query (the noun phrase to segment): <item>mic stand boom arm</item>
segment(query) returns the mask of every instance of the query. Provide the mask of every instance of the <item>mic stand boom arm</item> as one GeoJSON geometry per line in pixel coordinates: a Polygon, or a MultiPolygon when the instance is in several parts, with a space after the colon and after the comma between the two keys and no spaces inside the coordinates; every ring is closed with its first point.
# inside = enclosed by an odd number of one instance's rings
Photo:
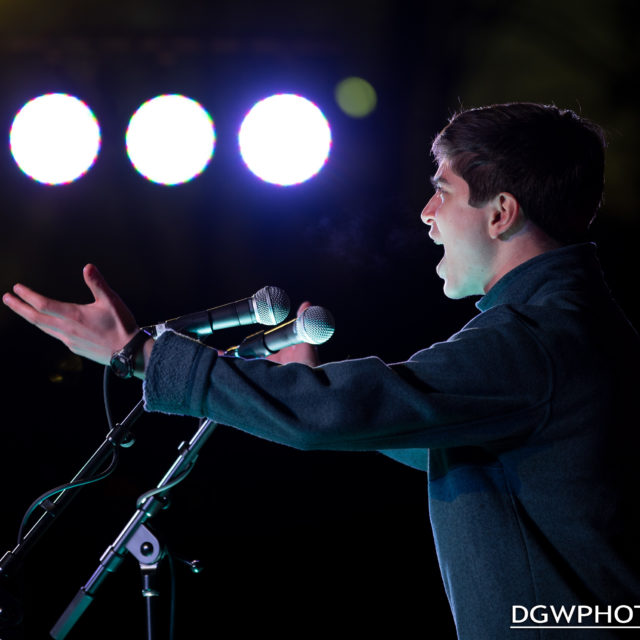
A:
{"type": "MultiPolygon", "coordinates": [[[[6,552],[0,561],[0,575],[9,576],[11,567],[20,562],[29,550],[44,533],[76,495],[77,491],[69,489],[64,489],[52,501],[45,501],[43,508],[46,510],[27,533],[20,539],[14,549],[6,552]]],[[[75,476],[69,484],[73,485],[94,477],[117,447],[122,445],[131,435],[129,428],[144,412],[143,400],[140,400],[121,423],[117,424],[108,434],[105,440],[75,476]]]]}
{"type": "Polygon", "coordinates": [[[136,511],[122,531],[101,556],[99,565],[89,580],[78,592],[50,632],[52,638],[63,639],[93,600],[96,591],[109,574],[115,572],[125,558],[127,552],[131,552],[139,562],[142,572],[144,584],[143,595],[146,599],[148,630],[148,638],[152,638],[151,628],[152,624],[151,605],[152,597],[157,595],[149,581],[149,574],[153,572],[164,553],[157,539],[144,524],[166,506],[164,495],[169,489],[183,480],[193,467],[200,450],[217,425],[209,419],[203,421],[190,441],[181,443],[178,457],[157,486],[157,489],[146,493],[139,501],[136,511]]]}

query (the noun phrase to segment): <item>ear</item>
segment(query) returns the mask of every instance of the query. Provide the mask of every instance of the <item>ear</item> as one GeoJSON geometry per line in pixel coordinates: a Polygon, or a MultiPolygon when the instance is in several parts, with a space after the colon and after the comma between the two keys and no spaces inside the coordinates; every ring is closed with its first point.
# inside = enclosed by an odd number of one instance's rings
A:
{"type": "Polygon", "coordinates": [[[507,240],[521,228],[523,221],[520,206],[516,198],[511,194],[507,192],[502,192],[495,197],[489,219],[489,236],[493,239],[498,239],[507,240]]]}

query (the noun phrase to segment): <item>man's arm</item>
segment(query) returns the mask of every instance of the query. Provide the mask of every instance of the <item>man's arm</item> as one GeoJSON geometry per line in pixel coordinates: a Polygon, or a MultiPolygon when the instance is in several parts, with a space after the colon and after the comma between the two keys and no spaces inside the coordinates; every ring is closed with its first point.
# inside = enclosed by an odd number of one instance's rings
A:
{"type": "MultiPolygon", "coordinates": [[[[531,376],[529,371],[548,371],[548,356],[516,314],[501,308],[482,314],[450,340],[419,352],[406,362],[388,365],[375,357],[332,363],[318,367],[294,363],[278,366],[286,356],[279,354],[279,363],[218,356],[218,351],[167,330],[155,343],[150,340],[143,346],[148,361],[145,373],[145,405],[148,410],[207,417],[258,436],[300,448],[358,450],[383,450],[477,445],[529,432],[546,419],[552,375],[531,376]]],[[[22,285],[16,285],[13,293],[2,296],[6,305],[46,333],[58,338],[75,353],[105,365],[139,331],[130,311],[92,264],[85,266],[84,277],[95,301],[84,305],[51,300],[22,285]]]]}
{"type": "Polygon", "coordinates": [[[477,446],[528,435],[547,420],[552,388],[551,361],[531,331],[506,307],[476,317],[473,322],[449,340],[420,351],[407,361],[388,365],[375,356],[309,367],[294,363],[278,366],[271,362],[221,356],[197,341],[167,331],[156,341],[146,373],[144,392],[146,410],[208,418],[269,440],[302,449],[358,450],[362,451],[477,446]]]}

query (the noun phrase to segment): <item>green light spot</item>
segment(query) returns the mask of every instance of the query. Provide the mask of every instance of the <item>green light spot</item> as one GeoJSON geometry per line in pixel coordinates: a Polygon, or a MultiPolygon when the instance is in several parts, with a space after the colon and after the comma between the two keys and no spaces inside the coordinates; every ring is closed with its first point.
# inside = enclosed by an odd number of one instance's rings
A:
{"type": "Polygon", "coordinates": [[[365,117],[371,114],[375,108],[377,103],[377,96],[375,90],[371,84],[362,78],[356,77],[348,77],[339,82],[335,90],[335,99],[340,108],[348,115],[355,118],[360,118],[365,117]]]}

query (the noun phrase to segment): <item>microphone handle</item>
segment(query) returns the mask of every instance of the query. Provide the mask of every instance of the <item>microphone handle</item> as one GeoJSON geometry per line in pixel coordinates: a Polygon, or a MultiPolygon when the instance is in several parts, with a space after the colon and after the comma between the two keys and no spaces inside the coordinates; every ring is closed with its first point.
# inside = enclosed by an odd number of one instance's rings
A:
{"type": "Polygon", "coordinates": [[[248,298],[237,302],[182,316],[167,321],[156,326],[157,336],[166,330],[170,329],[178,332],[183,331],[200,335],[209,335],[219,330],[256,323],[256,318],[252,299],[248,298]]]}
{"type": "Polygon", "coordinates": [[[240,345],[231,348],[225,351],[225,355],[231,355],[236,357],[251,358],[256,358],[265,357],[275,353],[282,349],[304,341],[298,335],[296,328],[296,323],[298,319],[294,318],[288,322],[266,331],[264,330],[253,334],[244,339],[240,345]]]}
{"type": "Polygon", "coordinates": [[[304,341],[298,334],[297,328],[298,318],[295,318],[272,329],[264,331],[263,342],[266,348],[271,353],[279,352],[282,349],[304,341]]]}

